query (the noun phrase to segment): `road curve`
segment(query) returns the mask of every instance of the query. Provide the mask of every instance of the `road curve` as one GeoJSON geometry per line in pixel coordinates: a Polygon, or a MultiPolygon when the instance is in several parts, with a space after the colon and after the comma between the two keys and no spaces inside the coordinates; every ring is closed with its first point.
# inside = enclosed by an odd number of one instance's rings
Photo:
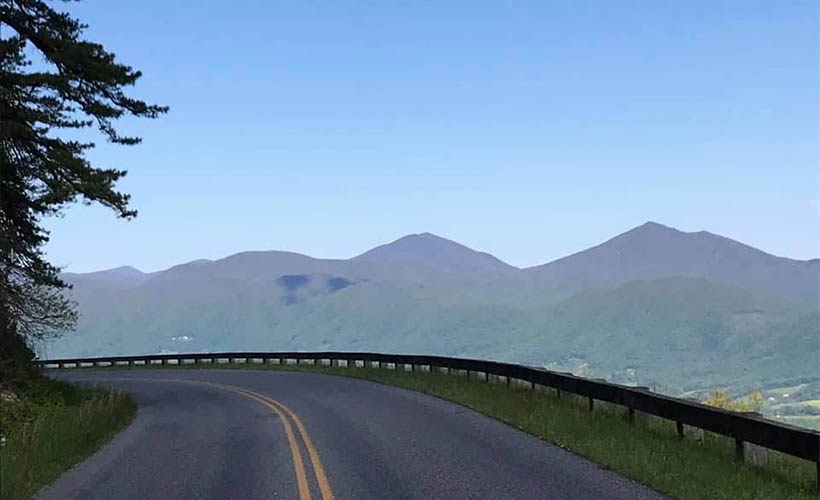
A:
{"type": "Polygon", "coordinates": [[[352,499],[514,499],[589,500],[596,499],[651,500],[668,498],[587,460],[464,407],[415,392],[357,379],[308,373],[246,370],[170,370],[61,371],[54,376],[70,381],[121,388],[134,396],[140,409],[133,423],[92,457],[66,473],[35,497],[43,500],[148,499],[352,499]]]}

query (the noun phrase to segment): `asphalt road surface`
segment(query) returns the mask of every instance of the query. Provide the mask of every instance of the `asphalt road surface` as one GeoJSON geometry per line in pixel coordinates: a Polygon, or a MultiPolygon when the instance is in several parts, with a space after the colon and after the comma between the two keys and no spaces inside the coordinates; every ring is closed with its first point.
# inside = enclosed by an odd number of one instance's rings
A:
{"type": "Polygon", "coordinates": [[[114,386],[133,394],[140,408],[134,422],[92,457],[63,475],[35,498],[52,500],[216,499],[339,499],[573,499],[661,499],[666,497],[558,447],[461,406],[415,392],[361,380],[310,373],[242,370],[170,370],[61,371],[57,377],[88,384],[114,386]]]}

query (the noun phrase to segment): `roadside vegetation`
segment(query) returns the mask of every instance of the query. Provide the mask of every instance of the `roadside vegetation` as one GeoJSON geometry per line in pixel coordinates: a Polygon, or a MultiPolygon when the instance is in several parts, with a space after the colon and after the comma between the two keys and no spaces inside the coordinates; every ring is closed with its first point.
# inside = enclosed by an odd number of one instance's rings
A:
{"type": "Polygon", "coordinates": [[[289,365],[276,368],[308,370],[366,379],[419,391],[464,405],[549,441],[676,498],[706,500],[755,500],[816,499],[814,463],[775,452],[768,453],[766,466],[754,467],[746,464],[736,458],[734,440],[708,431],[683,440],[678,439],[674,422],[648,415],[640,415],[633,424],[628,421],[626,408],[598,403],[595,411],[589,413],[587,399],[563,393],[560,397],[553,389],[534,391],[528,387],[514,386],[442,373],[410,372],[368,368],[349,369],[345,368],[289,365]]]}
{"type": "Polygon", "coordinates": [[[137,408],[131,398],[118,392],[75,387],[43,377],[34,361],[34,347],[74,327],[78,317],[76,305],[64,291],[71,287],[60,278],[60,268],[47,261],[43,250],[50,237],[42,219],[61,215],[75,200],[112,208],[116,215],[130,220],[137,213],[129,204],[129,194],[118,191],[116,183],[127,173],[107,165],[98,167],[85,156],[95,145],[94,135],[79,132],[93,127],[110,143],[127,146],[139,144],[141,138],[119,134],[115,126],[119,117],[156,118],[169,109],[128,96],[125,91],[139,80],[143,73],[119,61],[114,54],[85,36],[86,25],[53,3],[36,0],[2,1],[3,58],[0,66],[2,125],[0,132],[0,307],[0,500],[26,499],[65,470],[90,454],[131,421],[137,408]]]}
{"type": "Polygon", "coordinates": [[[704,403],[708,405],[728,410],[742,412],[752,412],[759,413],[763,405],[764,401],[761,391],[757,389],[750,394],[742,398],[733,398],[727,391],[720,389],[714,389],[705,400],[704,403]]]}
{"type": "Polygon", "coordinates": [[[550,388],[524,386],[513,383],[509,388],[505,381],[462,376],[440,372],[410,371],[381,368],[352,368],[304,364],[216,363],[211,364],[155,365],[90,369],[160,369],[165,368],[200,369],[204,368],[227,369],[297,370],[365,379],[430,394],[468,407],[551,442],[675,498],[690,500],[817,500],[814,463],[766,449],[764,464],[752,466],[735,457],[735,441],[722,435],[694,430],[688,431],[684,440],[678,438],[674,422],[637,412],[635,422],[629,422],[626,408],[597,402],[593,412],[589,412],[587,400],[567,393],[559,394],[550,388]]]}
{"type": "Polygon", "coordinates": [[[91,454],[132,421],[137,408],[131,397],[120,392],[96,388],[83,388],[43,377],[33,377],[14,390],[0,388],[0,470],[0,500],[21,500],[29,498],[44,486],[51,483],[62,473],[91,454]]]}

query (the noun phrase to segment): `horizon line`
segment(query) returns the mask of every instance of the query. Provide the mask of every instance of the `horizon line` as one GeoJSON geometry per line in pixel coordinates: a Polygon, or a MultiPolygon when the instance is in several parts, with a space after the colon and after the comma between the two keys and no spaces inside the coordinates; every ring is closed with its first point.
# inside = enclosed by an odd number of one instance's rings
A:
{"type": "Polygon", "coordinates": [[[548,265],[597,247],[601,246],[614,239],[640,228],[647,226],[658,226],[665,229],[684,234],[698,234],[703,233],[728,240],[777,258],[807,263],[820,260],[820,256],[807,259],[798,259],[773,254],[747,244],[718,234],[703,230],[697,231],[684,231],[664,224],[649,220],[642,224],[636,226],[596,244],[540,264],[523,267],[516,266],[491,253],[475,249],[452,239],[427,231],[405,234],[386,243],[380,244],[348,258],[328,257],[317,257],[291,250],[270,249],[260,250],[244,250],[226,255],[215,259],[199,258],[183,262],[152,271],[145,271],[129,264],[125,264],[109,268],[86,271],[70,271],[60,272],[61,275],[83,275],[107,272],[115,270],[129,268],[145,275],[161,273],[177,267],[202,262],[212,263],[227,259],[238,255],[252,253],[270,253],[274,252],[294,254],[316,260],[333,261],[349,261],[357,258],[377,248],[388,246],[408,237],[429,235],[464,247],[474,252],[491,256],[506,265],[517,270],[526,270],[548,265]]]}

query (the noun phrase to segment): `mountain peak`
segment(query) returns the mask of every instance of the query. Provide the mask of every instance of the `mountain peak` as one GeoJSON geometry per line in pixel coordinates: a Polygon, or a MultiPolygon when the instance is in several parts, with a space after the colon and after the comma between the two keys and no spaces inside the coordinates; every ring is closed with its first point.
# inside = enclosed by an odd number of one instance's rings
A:
{"type": "Polygon", "coordinates": [[[686,232],[654,222],[649,221],[596,246],[546,264],[528,269],[529,274],[550,283],[560,283],[568,290],[611,287],[633,280],[650,280],[673,277],[702,278],[729,285],[758,290],[771,295],[786,296],[803,300],[815,300],[817,296],[817,264],[777,257],[731,239],[704,231],[686,232]]]}
{"type": "Polygon", "coordinates": [[[623,234],[628,234],[633,232],[654,233],[661,233],[682,234],[683,232],[673,227],[669,226],[653,221],[648,221],[628,231],[623,234]]]}
{"type": "Polygon", "coordinates": [[[399,244],[406,244],[410,243],[423,245],[424,244],[430,245],[443,244],[448,244],[460,245],[452,241],[429,232],[425,232],[421,233],[414,233],[406,235],[390,243],[390,245],[399,244]]]}
{"type": "Polygon", "coordinates": [[[124,278],[144,276],[146,274],[135,267],[128,265],[86,273],[78,273],[68,272],[63,274],[67,276],[76,276],[80,275],[101,277],[124,278]]]}
{"type": "Polygon", "coordinates": [[[405,235],[390,243],[376,247],[352,259],[356,261],[367,262],[375,262],[399,265],[403,264],[422,265],[446,270],[499,271],[510,270],[514,268],[487,253],[476,251],[453,241],[428,232],[405,235]]]}
{"type": "Polygon", "coordinates": [[[74,282],[79,279],[83,279],[95,281],[99,283],[106,283],[110,285],[123,286],[135,286],[143,283],[150,279],[151,275],[147,274],[132,266],[121,266],[114,268],[88,273],[62,273],[61,277],[70,282],[74,282]]]}
{"type": "Polygon", "coordinates": [[[670,227],[654,221],[648,221],[646,222],[640,226],[637,227],[642,228],[663,229],[668,229],[677,230],[675,229],[670,227]]]}

